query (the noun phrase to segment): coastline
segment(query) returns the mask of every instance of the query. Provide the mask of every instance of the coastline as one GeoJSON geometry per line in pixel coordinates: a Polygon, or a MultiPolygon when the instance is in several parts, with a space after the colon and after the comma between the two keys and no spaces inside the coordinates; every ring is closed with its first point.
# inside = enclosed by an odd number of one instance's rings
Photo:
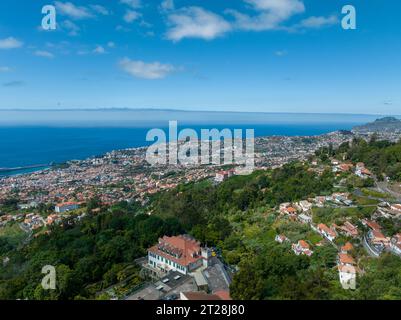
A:
{"type": "MultiPolygon", "coordinates": [[[[60,128],[56,129],[45,127],[32,129],[24,126],[19,126],[11,129],[0,128],[0,133],[7,137],[0,145],[5,161],[0,162],[0,178],[28,174],[52,168],[52,164],[61,164],[73,161],[83,161],[99,157],[103,157],[108,153],[145,148],[153,143],[145,139],[149,128],[119,128],[115,129],[99,127],[91,129],[85,128],[60,128]],[[19,161],[18,165],[13,166],[12,158],[19,161]],[[6,163],[11,165],[5,167],[6,163]]],[[[222,130],[226,128],[231,129],[254,129],[256,145],[260,140],[274,137],[286,139],[305,138],[319,139],[330,134],[352,132],[362,134],[366,133],[365,126],[382,125],[384,117],[381,121],[376,120],[373,124],[350,124],[349,119],[341,123],[323,123],[311,125],[307,123],[287,125],[280,124],[274,125],[267,124],[261,125],[244,123],[232,126],[222,124],[205,127],[200,124],[188,127],[199,133],[203,129],[213,129],[222,130]]],[[[186,128],[188,124],[180,125],[179,130],[186,128]]],[[[165,127],[161,127],[167,132],[165,127]]]]}
{"type": "MultiPolygon", "coordinates": [[[[52,164],[56,164],[58,163],[52,162],[47,165],[31,165],[12,168],[0,168],[0,179],[12,177],[28,175],[34,173],[43,172],[41,171],[52,169],[52,164]]],[[[255,136],[255,142],[257,146],[259,140],[260,141],[266,139],[274,139],[278,138],[283,139],[308,139],[313,138],[318,139],[318,138],[346,131],[348,130],[336,130],[320,134],[314,135],[277,135],[259,136],[255,136]]],[[[93,154],[86,157],[80,159],[72,158],[64,162],[67,163],[72,161],[76,161],[80,162],[85,161],[99,157],[105,157],[107,154],[128,151],[138,151],[142,149],[147,147],[145,144],[140,146],[132,147],[117,149],[110,150],[100,155],[93,154]]]]}

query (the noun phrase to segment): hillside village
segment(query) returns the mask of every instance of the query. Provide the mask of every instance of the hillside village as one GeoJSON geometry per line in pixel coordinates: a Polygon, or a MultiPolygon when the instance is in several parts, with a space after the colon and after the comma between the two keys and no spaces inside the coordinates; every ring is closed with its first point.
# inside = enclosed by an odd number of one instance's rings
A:
{"type": "MultiPolygon", "coordinates": [[[[294,158],[274,153],[274,165],[262,151],[258,153],[259,164],[255,170],[270,178],[273,168],[281,168],[289,162],[298,163],[310,173],[317,176],[333,175],[335,184],[329,187],[333,190],[330,194],[319,194],[294,201],[283,202],[261,214],[262,220],[268,217],[270,225],[268,230],[276,231],[273,240],[294,255],[313,259],[320,248],[328,247],[336,251],[336,270],[339,282],[344,289],[356,289],[351,283],[367,272],[364,265],[365,259],[376,259],[387,253],[401,258],[401,187],[387,175],[379,180],[374,170],[360,161],[322,155],[316,148],[333,148],[332,141],[336,147],[350,140],[349,134],[333,134],[326,140],[310,145],[307,150],[294,158]]],[[[83,221],[114,212],[112,207],[120,205],[143,209],[148,216],[154,215],[152,204],[155,196],[187,186],[209,184],[216,188],[242,175],[241,168],[213,166],[185,168],[179,166],[169,173],[160,168],[150,169],[143,166],[143,159],[136,149],[109,153],[105,157],[72,162],[65,168],[47,170],[23,176],[5,178],[1,180],[0,198],[2,202],[0,218],[0,234],[15,237],[15,247],[27,246],[33,239],[50,234],[60,228],[69,229],[83,221]]],[[[177,257],[187,249],[181,246],[180,241],[162,234],[157,247],[148,247],[148,256],[136,260],[134,264],[141,268],[141,275],[147,280],[138,287],[124,285],[124,293],[118,293],[121,283],[96,292],[96,296],[120,299],[192,299],[205,294],[212,299],[228,299],[232,295],[230,291],[232,280],[239,271],[239,266],[232,262],[236,260],[217,246],[211,249],[201,245],[200,240],[193,236],[183,235],[185,242],[197,244],[197,249],[189,254],[197,261],[202,261],[194,270],[186,271],[177,265],[177,257]],[[173,262],[164,263],[171,257],[173,262]],[[168,248],[166,256],[163,248],[168,248]],[[168,243],[161,247],[159,243],[168,243]]],[[[239,235],[254,227],[230,221],[231,226],[239,235]]],[[[6,254],[2,258],[4,267],[13,262],[6,254]]],[[[295,143],[300,138],[295,138],[291,143],[295,143]]],[[[257,242],[250,245],[257,247],[257,242]]]]}
{"type": "MultiPolygon", "coordinates": [[[[325,245],[332,245],[337,249],[338,253],[337,263],[340,282],[346,282],[356,274],[365,272],[357,266],[361,256],[379,257],[383,252],[390,252],[401,257],[401,233],[383,235],[383,229],[377,221],[381,217],[400,220],[401,216],[401,204],[396,202],[389,202],[387,194],[376,194],[376,198],[368,204],[363,199],[372,199],[370,195],[356,197],[348,192],[337,192],[327,196],[318,196],[293,203],[281,203],[278,210],[281,219],[287,219],[308,225],[312,230],[321,236],[322,240],[312,243],[303,239],[290,244],[295,255],[313,255],[313,248],[325,245]],[[322,223],[320,218],[314,214],[318,208],[335,208],[343,211],[344,215],[334,218],[328,218],[329,224],[322,223]],[[352,217],[345,214],[349,208],[369,208],[371,213],[369,216],[361,212],[352,217]],[[353,246],[365,248],[365,250],[356,252],[353,246]]],[[[353,164],[349,162],[342,162],[331,158],[331,170],[339,176],[343,174],[356,176],[362,179],[373,178],[371,171],[362,163],[353,164]]],[[[279,243],[292,243],[285,234],[277,234],[275,240],[279,243]]],[[[319,171],[318,161],[314,161],[312,170],[319,171]]]]}

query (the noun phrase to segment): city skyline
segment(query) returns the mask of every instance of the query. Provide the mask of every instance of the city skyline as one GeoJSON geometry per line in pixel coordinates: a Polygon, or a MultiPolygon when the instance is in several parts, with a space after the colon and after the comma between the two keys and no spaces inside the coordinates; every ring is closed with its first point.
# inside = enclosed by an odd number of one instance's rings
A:
{"type": "Polygon", "coordinates": [[[400,47],[396,32],[398,25],[396,8],[401,6],[394,1],[379,3],[354,0],[350,3],[341,0],[323,4],[318,1],[287,0],[283,1],[263,0],[222,1],[215,3],[208,1],[157,1],[149,3],[135,0],[124,0],[111,3],[105,0],[91,1],[69,1],[1,2],[0,7],[0,109],[52,109],[145,108],[206,111],[375,114],[398,115],[400,108],[400,67],[399,59],[400,47]],[[57,11],[57,28],[54,32],[41,29],[42,6],[53,4],[57,11]],[[347,4],[355,5],[357,15],[357,30],[345,30],[341,28],[342,7],[347,4]]]}

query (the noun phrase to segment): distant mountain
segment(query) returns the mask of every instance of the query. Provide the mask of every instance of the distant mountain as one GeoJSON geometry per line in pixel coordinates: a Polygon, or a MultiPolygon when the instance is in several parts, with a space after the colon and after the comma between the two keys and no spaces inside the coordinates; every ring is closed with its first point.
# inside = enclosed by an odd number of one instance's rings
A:
{"type": "Polygon", "coordinates": [[[364,125],[354,127],[352,131],[355,132],[359,133],[380,132],[401,132],[401,120],[398,119],[394,117],[384,117],[382,118],[376,119],[375,121],[364,125]]]}

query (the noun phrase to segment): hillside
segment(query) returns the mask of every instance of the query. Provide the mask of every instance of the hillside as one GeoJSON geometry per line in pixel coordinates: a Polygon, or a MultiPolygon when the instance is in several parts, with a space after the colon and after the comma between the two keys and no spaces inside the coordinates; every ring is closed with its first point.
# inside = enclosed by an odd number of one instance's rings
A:
{"type": "Polygon", "coordinates": [[[401,132],[401,120],[398,119],[394,117],[386,117],[375,120],[374,122],[373,122],[363,125],[354,127],[352,131],[356,133],[361,133],[386,132],[401,132]]]}

